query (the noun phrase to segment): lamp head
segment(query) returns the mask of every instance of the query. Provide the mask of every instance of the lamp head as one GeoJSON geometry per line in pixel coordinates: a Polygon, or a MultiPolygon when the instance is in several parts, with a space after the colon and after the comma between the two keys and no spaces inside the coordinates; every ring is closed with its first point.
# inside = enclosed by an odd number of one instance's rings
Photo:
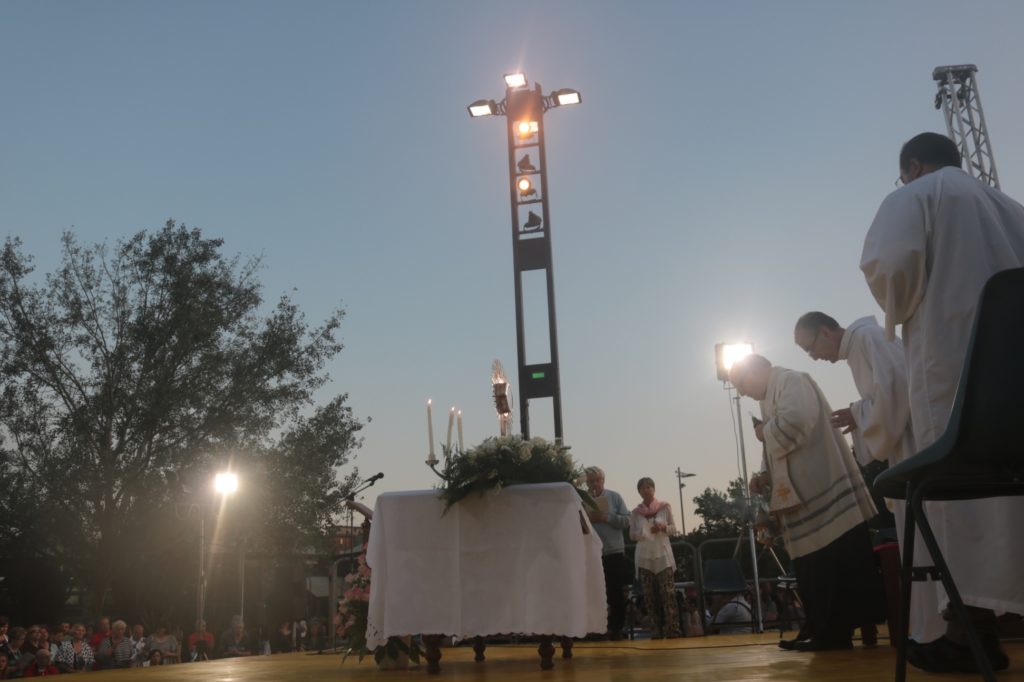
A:
{"type": "Polygon", "coordinates": [[[497,113],[497,103],[493,100],[480,99],[474,102],[467,107],[468,110],[471,117],[480,117],[494,115],[497,113]]]}
{"type": "Polygon", "coordinates": [[[505,74],[504,79],[508,88],[511,89],[518,89],[525,88],[527,84],[527,80],[525,74],[521,72],[512,72],[514,73],[505,74]]]}
{"type": "Polygon", "coordinates": [[[753,345],[749,343],[734,343],[732,344],[720,343],[715,345],[716,373],[718,379],[724,382],[729,382],[729,371],[736,362],[744,357],[753,353],[753,345]]]}
{"type": "Polygon", "coordinates": [[[558,106],[562,106],[581,103],[581,94],[576,90],[569,88],[564,88],[552,92],[550,97],[552,102],[558,106]]]}
{"type": "Polygon", "coordinates": [[[238,490],[238,475],[232,472],[224,472],[215,474],[214,487],[217,493],[224,495],[232,494],[238,490]]]}

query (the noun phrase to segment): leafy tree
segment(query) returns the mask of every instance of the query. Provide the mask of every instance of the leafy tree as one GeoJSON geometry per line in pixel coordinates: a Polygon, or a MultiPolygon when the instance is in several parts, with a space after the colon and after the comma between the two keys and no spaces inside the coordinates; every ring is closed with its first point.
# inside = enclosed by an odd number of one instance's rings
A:
{"type": "Polygon", "coordinates": [[[260,260],[225,257],[222,240],[204,238],[199,231],[169,221],[161,231],[139,233],[111,248],[105,245],[81,246],[71,234],[64,234],[61,264],[42,281],[32,278],[33,264],[17,239],[7,239],[0,254],[0,495],[0,547],[6,553],[57,558],[88,589],[92,613],[99,613],[109,592],[120,605],[137,599],[141,582],[165,601],[180,600],[184,575],[194,575],[192,532],[177,516],[185,487],[199,492],[215,471],[230,462],[248,483],[238,505],[255,545],[287,551],[321,538],[351,481],[337,478],[336,469],[353,458],[362,425],[340,395],[317,409],[313,394],[327,382],[326,362],[343,348],[334,337],[344,313],[336,310],[320,326],[310,327],[299,308],[285,296],[266,314],[256,274],[260,260]]]}
{"type": "Polygon", "coordinates": [[[737,536],[743,531],[745,515],[744,482],[739,478],[730,481],[727,493],[708,487],[698,496],[693,498],[696,515],[702,518],[702,525],[695,531],[702,539],[737,536]]]}

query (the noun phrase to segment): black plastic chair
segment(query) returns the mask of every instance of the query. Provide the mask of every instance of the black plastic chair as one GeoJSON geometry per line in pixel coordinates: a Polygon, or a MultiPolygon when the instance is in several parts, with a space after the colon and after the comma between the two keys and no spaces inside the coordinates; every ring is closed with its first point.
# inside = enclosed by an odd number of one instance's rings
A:
{"type": "MultiPolygon", "coordinates": [[[[716,594],[721,595],[738,593],[743,594],[749,589],[741,565],[737,559],[711,559],[706,561],[703,566],[703,590],[705,594],[716,594]]],[[[751,631],[755,632],[755,625],[752,611],[750,607],[741,604],[750,615],[751,631]]],[[[717,613],[713,618],[709,626],[724,625],[716,622],[717,613]]]]}
{"type": "MultiPolygon", "coordinates": [[[[907,500],[901,575],[901,622],[908,623],[912,581],[936,577],[942,581],[956,617],[963,623],[975,662],[984,679],[992,682],[996,679],[977,632],[969,616],[924,511],[924,501],[948,501],[1024,495],[1024,445],[1019,430],[1024,421],[1024,405],[1018,392],[1024,384],[1024,268],[999,272],[986,283],[981,296],[947,429],[935,443],[876,477],[874,488],[886,497],[907,500]],[[935,566],[913,568],[914,533],[918,526],[935,566]]],[[[906,679],[907,636],[899,637],[896,680],[902,682],[906,679]]]]}

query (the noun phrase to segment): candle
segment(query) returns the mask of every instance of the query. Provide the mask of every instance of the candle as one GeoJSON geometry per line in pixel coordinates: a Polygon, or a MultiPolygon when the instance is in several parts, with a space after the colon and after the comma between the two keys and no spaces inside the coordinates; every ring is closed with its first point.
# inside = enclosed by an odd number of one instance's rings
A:
{"type": "Polygon", "coordinates": [[[447,432],[446,446],[450,453],[451,448],[451,444],[452,432],[456,408],[454,406],[450,408],[447,432]]]}
{"type": "Polygon", "coordinates": [[[432,400],[428,398],[427,405],[427,417],[428,431],[429,453],[429,458],[431,461],[435,459],[432,422],[432,400]]]}
{"type": "Polygon", "coordinates": [[[460,452],[464,451],[463,432],[462,414],[461,410],[458,410],[457,415],[457,425],[458,441],[458,445],[460,452]]]}

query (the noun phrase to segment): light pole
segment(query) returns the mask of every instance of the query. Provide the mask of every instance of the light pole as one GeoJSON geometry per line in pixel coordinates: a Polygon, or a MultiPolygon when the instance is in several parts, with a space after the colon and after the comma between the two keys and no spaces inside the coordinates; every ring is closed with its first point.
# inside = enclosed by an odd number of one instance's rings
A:
{"type": "MultiPolygon", "coordinates": [[[[195,505],[198,509],[200,514],[199,535],[199,561],[197,587],[197,623],[204,620],[206,580],[205,551],[205,518],[206,514],[203,504],[195,505]]],[[[214,491],[221,496],[221,502],[225,500],[227,496],[237,491],[238,487],[238,475],[230,471],[216,474],[213,482],[214,491]]],[[[244,563],[241,568],[243,582],[242,595],[244,605],[244,563]]]]}
{"type": "Polygon", "coordinates": [[[685,484],[682,479],[695,476],[695,474],[682,472],[678,466],[676,470],[679,491],[680,507],[680,516],[681,532],[684,537],[686,534],[685,519],[683,507],[683,489],[685,488],[685,484]]]}
{"type": "Polygon", "coordinates": [[[500,103],[493,100],[478,100],[467,107],[471,117],[503,115],[507,120],[509,184],[512,225],[520,415],[522,436],[529,439],[529,399],[552,397],[555,440],[562,441],[562,423],[550,221],[543,114],[552,108],[581,102],[581,93],[572,89],[561,89],[544,96],[539,83],[531,91],[524,73],[505,74],[506,94],[500,103]],[[526,360],[523,301],[523,273],[543,269],[546,283],[549,342],[549,361],[529,364],[526,360]],[[533,165],[529,153],[536,153],[538,166],[533,165]]]}

